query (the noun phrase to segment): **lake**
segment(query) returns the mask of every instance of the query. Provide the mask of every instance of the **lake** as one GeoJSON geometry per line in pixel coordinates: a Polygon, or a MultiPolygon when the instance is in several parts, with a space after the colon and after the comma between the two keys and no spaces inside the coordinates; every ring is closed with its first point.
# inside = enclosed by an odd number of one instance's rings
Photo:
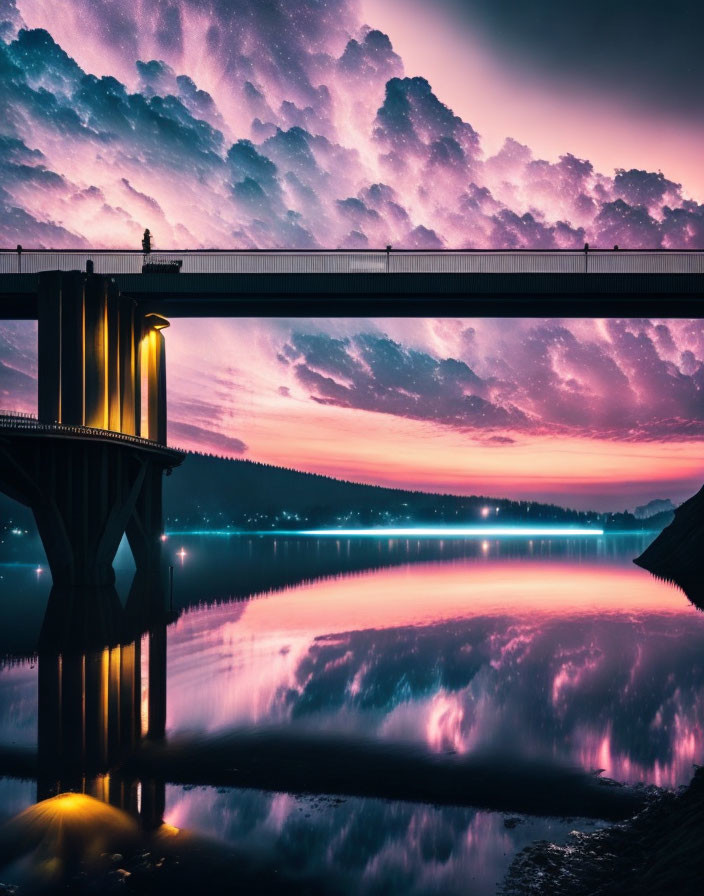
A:
{"type": "MultiPolygon", "coordinates": [[[[152,818],[239,849],[288,880],[313,879],[333,893],[494,894],[516,852],[539,838],[562,843],[572,830],[592,830],[605,822],[584,796],[596,771],[617,782],[675,788],[688,782],[704,751],[704,617],[677,588],[661,582],[631,563],[648,542],[643,536],[542,540],[332,539],[262,536],[207,537],[171,534],[164,546],[174,568],[172,601],[178,617],[166,630],[165,642],[145,636],[131,644],[82,656],[71,680],[71,659],[31,655],[48,589],[40,555],[28,544],[25,558],[0,567],[2,646],[8,656],[0,672],[0,746],[35,751],[39,739],[63,737],[74,709],[56,711],[55,693],[68,706],[74,679],[82,715],[81,750],[91,738],[91,680],[102,712],[98,753],[104,767],[76,768],[80,787],[133,811],[145,811],[144,769],[128,780],[109,779],[111,762],[123,757],[127,734],[134,744],[149,725],[147,703],[160,693],[163,731],[175,753],[164,755],[163,788],[152,818]],[[242,758],[217,771],[224,747],[242,758]],[[573,791],[571,773],[581,772],[573,791]]],[[[67,782],[40,770],[38,784],[0,770],[0,812],[5,819],[67,782]]],[[[123,593],[130,574],[124,551],[118,557],[118,582],[123,593]]]]}

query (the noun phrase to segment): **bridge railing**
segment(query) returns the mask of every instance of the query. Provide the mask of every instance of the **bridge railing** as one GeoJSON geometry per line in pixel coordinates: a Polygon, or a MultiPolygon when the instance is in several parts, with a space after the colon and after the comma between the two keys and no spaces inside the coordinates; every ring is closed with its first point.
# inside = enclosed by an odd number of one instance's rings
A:
{"type": "Polygon", "coordinates": [[[159,250],[147,254],[129,250],[23,250],[0,250],[0,273],[34,273],[47,270],[86,270],[86,263],[91,261],[96,274],[140,274],[144,264],[165,266],[180,261],[183,274],[259,274],[452,273],[561,273],[565,274],[598,273],[631,274],[635,273],[704,274],[704,250],[442,250],[381,250],[359,251],[337,250],[302,251],[292,250],[159,250]]]}
{"type": "Polygon", "coordinates": [[[43,433],[57,435],[81,435],[96,438],[104,438],[136,445],[140,447],[157,448],[183,453],[181,449],[163,445],[152,440],[111,430],[77,425],[40,422],[35,415],[22,412],[0,410],[0,429],[31,433],[43,433]]]}

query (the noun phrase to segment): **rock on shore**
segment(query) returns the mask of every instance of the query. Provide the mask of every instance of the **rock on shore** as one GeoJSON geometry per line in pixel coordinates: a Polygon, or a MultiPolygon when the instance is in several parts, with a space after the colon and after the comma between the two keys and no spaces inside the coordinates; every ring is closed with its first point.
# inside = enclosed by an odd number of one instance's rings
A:
{"type": "Polygon", "coordinates": [[[677,584],[698,607],[704,608],[704,487],[699,492],[676,509],[673,522],[663,530],[644,552],[634,562],[658,577],[677,584]]]}

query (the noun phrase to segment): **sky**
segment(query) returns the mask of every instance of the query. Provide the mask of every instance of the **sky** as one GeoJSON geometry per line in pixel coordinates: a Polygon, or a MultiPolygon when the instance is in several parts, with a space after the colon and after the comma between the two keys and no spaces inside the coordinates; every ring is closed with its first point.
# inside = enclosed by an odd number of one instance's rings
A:
{"type": "Polygon", "coordinates": [[[236,247],[555,247],[704,247],[702,63],[697,43],[704,13],[679,0],[662,9],[652,2],[594,3],[587,8],[546,0],[535,3],[445,0],[268,0],[62,0],[58,17],[54,0],[0,0],[0,153],[0,243],[5,245],[138,247],[144,226],[151,227],[155,248],[236,247]]]}
{"type": "MultiPolygon", "coordinates": [[[[443,492],[541,500],[584,509],[623,510],[659,497],[680,502],[700,488],[704,477],[704,328],[700,321],[448,319],[326,320],[198,320],[175,320],[166,331],[169,441],[173,445],[322,473],[349,480],[443,492]]],[[[36,324],[20,322],[1,325],[0,406],[36,410],[36,324]]]]}
{"type": "MultiPolygon", "coordinates": [[[[571,247],[704,248],[704,119],[700,100],[703,64],[697,47],[704,11],[680,0],[576,6],[549,0],[495,4],[487,0],[168,0],[62,0],[60,17],[53,0],[0,0],[0,246],[138,247],[144,227],[152,229],[155,247],[274,248],[278,247],[533,248],[571,247]]],[[[704,463],[704,326],[696,321],[319,320],[175,321],[167,334],[170,440],[176,444],[364,481],[451,492],[551,500],[572,506],[620,510],[659,496],[681,501],[701,485],[704,463]]],[[[36,333],[32,324],[0,324],[0,405],[30,410],[36,406],[36,333]]]]}
{"type": "Polygon", "coordinates": [[[664,4],[656,0],[596,0],[587,6],[556,0],[501,0],[363,0],[365,18],[393,36],[393,45],[403,59],[407,75],[426,75],[439,97],[480,132],[485,150],[495,153],[508,135],[530,146],[536,156],[554,161],[567,151],[588,159],[605,174],[622,167],[653,171],[663,170],[699,199],[704,191],[704,172],[701,161],[704,138],[704,107],[699,99],[704,76],[698,41],[704,27],[704,6],[685,0],[664,4]]]}

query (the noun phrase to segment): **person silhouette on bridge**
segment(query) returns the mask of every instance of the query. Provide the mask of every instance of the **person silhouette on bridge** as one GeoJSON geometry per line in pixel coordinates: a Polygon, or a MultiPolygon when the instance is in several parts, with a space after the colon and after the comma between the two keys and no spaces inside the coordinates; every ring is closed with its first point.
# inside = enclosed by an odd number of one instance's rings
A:
{"type": "Polygon", "coordinates": [[[150,231],[147,227],[144,231],[142,242],[142,248],[145,255],[149,255],[151,251],[151,246],[152,236],[150,231]]]}

